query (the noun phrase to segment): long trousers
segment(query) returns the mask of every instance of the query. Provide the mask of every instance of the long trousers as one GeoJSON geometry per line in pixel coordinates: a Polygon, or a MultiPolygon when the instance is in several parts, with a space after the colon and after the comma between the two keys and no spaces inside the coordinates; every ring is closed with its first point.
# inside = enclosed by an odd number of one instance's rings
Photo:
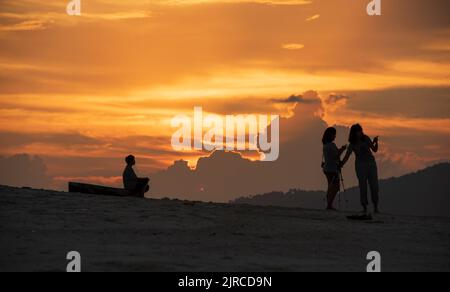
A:
{"type": "Polygon", "coordinates": [[[357,161],[356,166],[356,172],[358,179],[359,183],[361,204],[362,206],[366,206],[369,204],[368,199],[368,185],[370,188],[371,192],[372,204],[377,205],[379,201],[379,192],[378,173],[377,166],[376,162],[366,162],[362,163],[357,161]]]}

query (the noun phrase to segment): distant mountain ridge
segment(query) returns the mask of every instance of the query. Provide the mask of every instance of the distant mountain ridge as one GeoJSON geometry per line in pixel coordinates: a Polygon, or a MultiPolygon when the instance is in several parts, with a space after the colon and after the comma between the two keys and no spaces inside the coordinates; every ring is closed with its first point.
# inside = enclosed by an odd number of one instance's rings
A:
{"type": "MultiPolygon", "coordinates": [[[[416,172],[396,178],[392,178],[380,181],[380,209],[385,213],[407,215],[450,217],[450,163],[441,163],[416,172]]],[[[292,190],[286,193],[280,192],[274,192],[247,197],[242,197],[229,202],[235,204],[244,204],[268,206],[296,207],[312,209],[323,209],[325,206],[325,192],[321,191],[312,191],[292,190]]],[[[343,210],[358,211],[361,209],[359,201],[359,190],[356,186],[341,194],[341,206],[343,210]]],[[[335,206],[339,205],[338,198],[335,206]]]]}

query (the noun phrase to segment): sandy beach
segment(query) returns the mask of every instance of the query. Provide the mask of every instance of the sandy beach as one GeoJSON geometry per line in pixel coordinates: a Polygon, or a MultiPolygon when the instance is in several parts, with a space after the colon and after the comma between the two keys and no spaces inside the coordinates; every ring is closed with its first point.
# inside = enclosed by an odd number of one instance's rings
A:
{"type": "Polygon", "coordinates": [[[382,255],[382,271],[450,271],[450,219],[440,218],[379,215],[373,223],[349,222],[343,213],[272,207],[187,202],[183,201],[107,197],[4,187],[0,187],[0,271],[66,271],[66,254],[70,251],[78,251],[82,258],[82,271],[180,271],[184,272],[207,271],[276,271],[365,271],[367,263],[366,256],[369,251],[379,251],[382,255]]]}

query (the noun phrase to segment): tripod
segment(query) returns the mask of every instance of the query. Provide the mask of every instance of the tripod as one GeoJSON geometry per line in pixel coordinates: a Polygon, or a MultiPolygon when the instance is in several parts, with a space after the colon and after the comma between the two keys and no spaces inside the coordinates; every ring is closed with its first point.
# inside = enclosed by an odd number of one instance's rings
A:
{"type": "MultiPolygon", "coordinates": [[[[338,197],[339,203],[338,201],[339,206],[339,210],[341,210],[341,195],[343,196],[345,193],[346,192],[344,178],[342,172],[343,171],[339,171],[339,174],[341,183],[341,187],[339,191],[339,199],[338,197]],[[342,187],[342,192],[341,190],[342,187]]],[[[344,199],[345,201],[345,198],[344,199]]]]}

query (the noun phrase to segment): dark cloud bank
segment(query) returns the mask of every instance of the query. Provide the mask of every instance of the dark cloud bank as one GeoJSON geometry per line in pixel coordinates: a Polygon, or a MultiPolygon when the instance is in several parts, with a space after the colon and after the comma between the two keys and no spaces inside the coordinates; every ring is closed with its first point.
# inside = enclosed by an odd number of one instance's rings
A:
{"type": "Polygon", "coordinates": [[[20,187],[27,186],[27,187],[42,188],[48,187],[52,180],[52,178],[47,175],[47,166],[41,158],[24,154],[19,154],[9,157],[0,157],[0,184],[2,184],[20,187]]]}

